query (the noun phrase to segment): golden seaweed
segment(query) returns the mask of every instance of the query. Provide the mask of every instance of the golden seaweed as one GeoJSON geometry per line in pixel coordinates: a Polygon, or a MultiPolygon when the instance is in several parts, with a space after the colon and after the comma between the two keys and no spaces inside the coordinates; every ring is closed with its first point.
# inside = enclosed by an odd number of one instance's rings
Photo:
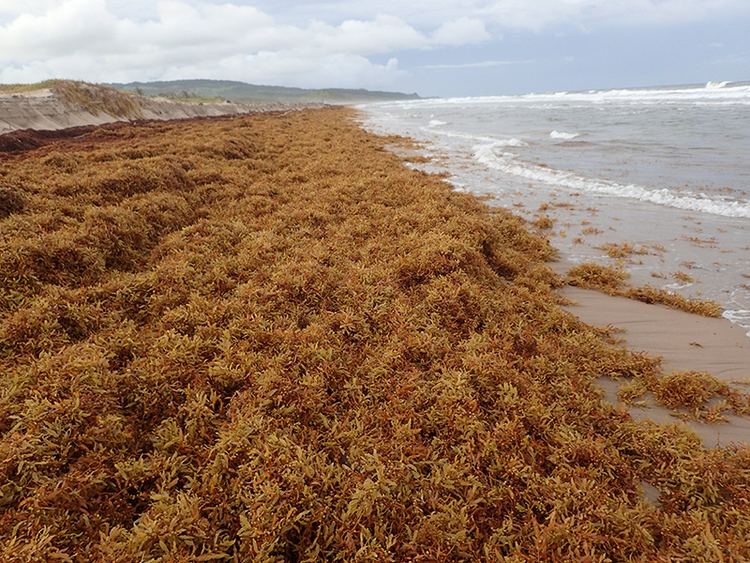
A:
{"type": "MultiPolygon", "coordinates": [[[[220,119],[125,126],[0,159],[0,187],[22,196],[24,207],[0,220],[0,520],[0,558],[4,561],[277,561],[360,560],[394,561],[741,560],[750,558],[750,451],[746,448],[704,449],[695,435],[678,427],[634,422],[625,412],[602,401],[594,382],[600,377],[659,379],[659,361],[626,351],[559,308],[552,288],[561,282],[544,263],[554,254],[548,243],[527,230],[519,218],[458,193],[439,177],[409,169],[386,148],[396,140],[373,136],[358,128],[349,109],[327,109],[220,119]],[[645,481],[660,491],[658,507],[641,496],[645,481]]],[[[598,283],[619,287],[622,276],[592,272],[598,283]]]]}

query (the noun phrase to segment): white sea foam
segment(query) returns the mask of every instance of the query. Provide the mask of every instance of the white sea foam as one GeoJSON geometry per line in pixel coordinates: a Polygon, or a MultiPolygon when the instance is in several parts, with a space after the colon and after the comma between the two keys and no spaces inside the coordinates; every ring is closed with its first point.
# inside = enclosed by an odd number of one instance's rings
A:
{"type": "Polygon", "coordinates": [[[730,82],[726,81],[718,82],[709,81],[706,85],[706,89],[718,89],[725,88],[730,82]]]}
{"type": "Polygon", "coordinates": [[[686,283],[682,284],[678,283],[665,284],[664,289],[674,292],[690,288],[695,284],[691,283],[686,283]]]}
{"type": "Polygon", "coordinates": [[[445,137],[467,140],[473,143],[484,143],[496,147],[524,147],[529,145],[525,142],[516,138],[512,138],[500,139],[492,137],[474,135],[446,130],[435,130],[428,128],[424,128],[421,130],[434,134],[445,137]]]}
{"type": "Polygon", "coordinates": [[[529,145],[525,142],[516,138],[510,138],[508,139],[502,139],[494,141],[492,144],[493,147],[525,147],[529,145]]]}
{"type": "Polygon", "coordinates": [[[733,85],[729,82],[711,82],[702,87],[672,87],[656,89],[635,89],[593,90],[582,92],[563,92],[519,95],[515,96],[493,96],[431,99],[381,103],[376,105],[393,106],[401,108],[420,107],[438,107],[448,105],[459,105],[468,106],[486,104],[508,104],[549,103],[554,105],[575,103],[596,104],[678,104],[711,105],[730,105],[735,104],[750,105],[750,84],[733,85]]]}
{"type": "Polygon", "coordinates": [[[474,147],[474,160],[488,167],[509,174],[553,186],[589,193],[637,200],[680,209],[703,212],[728,217],[750,218],[750,201],[742,202],[711,198],[702,194],[679,194],[667,189],[654,189],[632,184],[625,185],[599,179],[586,178],[571,172],[544,167],[518,160],[517,155],[507,152],[497,153],[497,144],[482,144],[474,147]]]}
{"type": "Polygon", "coordinates": [[[447,122],[435,119],[433,119],[429,122],[428,126],[431,127],[438,127],[443,126],[448,124],[447,122]]]}
{"type": "MultiPolygon", "coordinates": [[[[750,310],[727,310],[723,312],[722,316],[726,319],[733,323],[737,324],[745,328],[750,328],[750,310]]],[[[750,331],[748,331],[746,335],[750,337],[750,331]]]]}
{"type": "Polygon", "coordinates": [[[550,133],[550,138],[558,140],[571,140],[576,138],[581,135],[578,133],[573,133],[563,132],[555,130],[550,133]]]}

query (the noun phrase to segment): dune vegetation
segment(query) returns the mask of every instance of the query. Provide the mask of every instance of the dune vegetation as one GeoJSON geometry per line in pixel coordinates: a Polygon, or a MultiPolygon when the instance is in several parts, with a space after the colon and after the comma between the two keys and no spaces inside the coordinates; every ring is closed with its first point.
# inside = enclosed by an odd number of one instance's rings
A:
{"type": "Polygon", "coordinates": [[[84,110],[96,115],[105,113],[115,117],[133,119],[142,117],[143,104],[140,97],[130,93],[123,92],[107,86],[78,81],[53,79],[47,81],[29,84],[0,84],[0,94],[22,94],[42,90],[49,90],[71,109],[77,111],[84,110]]]}
{"type": "Polygon", "coordinates": [[[18,94],[31,92],[51,88],[60,80],[52,79],[43,81],[34,83],[24,83],[0,84],[0,94],[18,94]]]}
{"type": "MultiPolygon", "coordinates": [[[[750,448],[706,448],[687,428],[632,421],[626,410],[603,401],[594,381],[600,376],[659,382],[652,388],[672,397],[685,378],[664,379],[657,360],[624,350],[559,307],[553,289],[562,282],[545,264],[553,249],[513,215],[456,192],[441,178],[408,168],[386,148],[402,141],[365,134],[343,108],[203,120],[112,126],[0,160],[0,561],[568,561],[714,561],[750,559],[750,448]],[[648,485],[658,490],[658,503],[643,494],[648,485]]],[[[722,391],[691,379],[682,403],[694,408],[722,391]]]]}
{"type": "Polygon", "coordinates": [[[103,113],[119,118],[134,119],[142,117],[143,102],[141,98],[133,94],[122,92],[111,87],[95,84],[66,80],[58,80],[51,86],[51,90],[72,108],[77,110],[84,109],[95,115],[103,113]]]}

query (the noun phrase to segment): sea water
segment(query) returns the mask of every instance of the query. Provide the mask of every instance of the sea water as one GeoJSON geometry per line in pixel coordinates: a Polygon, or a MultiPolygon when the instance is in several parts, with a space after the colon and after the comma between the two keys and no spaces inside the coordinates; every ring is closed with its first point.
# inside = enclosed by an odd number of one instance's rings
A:
{"type": "Polygon", "coordinates": [[[424,142],[424,153],[434,159],[427,168],[447,171],[456,188],[485,196],[494,204],[508,207],[531,220],[544,214],[555,218],[555,228],[547,233],[567,263],[590,261],[618,263],[632,273],[634,283],[655,285],[691,297],[716,299],[726,310],[725,316],[750,330],[750,83],[712,82],[704,85],[465,98],[431,99],[361,105],[366,124],[372,131],[407,135],[424,142]],[[607,243],[632,243],[641,253],[617,259],[610,258],[603,248],[607,243]]]}

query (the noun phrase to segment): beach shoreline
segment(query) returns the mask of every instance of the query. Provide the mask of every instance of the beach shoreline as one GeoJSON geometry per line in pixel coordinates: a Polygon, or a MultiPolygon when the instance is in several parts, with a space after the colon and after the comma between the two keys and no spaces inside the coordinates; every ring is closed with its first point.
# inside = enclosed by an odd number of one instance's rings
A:
{"type": "Polygon", "coordinates": [[[573,266],[589,261],[626,270],[635,286],[651,285],[688,298],[711,299],[725,308],[725,317],[750,333],[750,246],[747,239],[747,215],[750,205],[746,188],[750,171],[741,155],[742,135],[736,135],[747,114],[743,99],[747,88],[737,87],[738,98],[729,105],[720,97],[730,92],[707,88],[689,91],[695,100],[681,98],[678,91],[634,90],[621,100],[616,92],[588,93],[579,100],[575,94],[555,96],[516,96],[378,104],[361,107],[363,124],[375,132],[409,135],[417,140],[423,161],[415,164],[418,168],[447,174],[456,188],[480,196],[490,204],[511,209],[532,224],[561,251],[561,258],[573,266]],[[708,126],[733,115],[725,128],[708,126]]]}
{"type": "Polygon", "coordinates": [[[412,147],[411,139],[375,136],[357,125],[353,109],[326,109],[110,128],[100,144],[97,132],[0,157],[0,276],[0,473],[6,477],[0,555],[6,559],[131,560],[141,558],[256,560],[268,559],[491,560],[747,558],[750,554],[746,445],[708,448],[685,425],[662,425],[632,418],[625,407],[606,402],[596,384],[602,375],[644,383],[699,410],[724,397],[742,411],[741,400],[710,380],[670,380],[656,359],[627,351],[606,331],[589,326],[558,306],[563,280],[550,269],[554,248],[518,216],[454,189],[443,177],[409,168],[391,147],[412,147]]]}
{"type": "MultiPolygon", "coordinates": [[[[705,372],[735,387],[738,391],[747,392],[750,384],[750,333],[748,328],[726,317],[710,318],[674,309],[658,303],[651,304],[608,294],[596,289],[583,289],[567,285],[557,292],[572,304],[564,307],[583,321],[595,327],[610,327],[617,331],[622,343],[628,350],[661,359],[664,373],[687,371],[705,372]]],[[[608,213],[605,204],[596,209],[584,209],[575,202],[575,197],[556,195],[542,204],[543,208],[529,215],[522,192],[515,193],[515,205],[503,205],[489,194],[482,196],[479,189],[479,197],[491,206],[498,206],[529,220],[529,228],[543,237],[548,237],[558,255],[549,265],[563,280],[571,269],[583,263],[595,263],[620,269],[629,275],[628,286],[649,285],[657,281],[649,272],[664,270],[666,249],[661,250],[661,240],[646,241],[639,246],[647,250],[638,252],[639,245],[631,238],[619,240],[595,228],[611,222],[612,213],[608,213]],[[573,235],[564,232],[581,220],[589,238],[597,240],[589,244],[586,253],[574,253],[569,242],[573,235]],[[615,249],[633,247],[635,252],[609,257],[597,247],[597,242],[605,240],[615,249]],[[549,217],[551,227],[539,228],[536,219],[540,216],[549,217]],[[644,265],[644,257],[655,258],[653,263],[644,265]]],[[[658,423],[683,425],[699,435],[706,448],[735,444],[750,445],[750,423],[746,418],[728,415],[721,421],[708,424],[685,416],[685,412],[667,409],[650,399],[638,405],[625,405],[618,397],[620,382],[602,376],[597,382],[608,401],[625,409],[637,420],[650,420],[658,423]]],[[[420,138],[415,138],[409,148],[394,147],[395,152],[416,168],[447,175],[453,184],[450,156],[438,154],[420,138]]],[[[679,293],[693,298],[695,294],[686,290],[685,284],[678,284],[679,293]]],[[[685,247],[697,248],[692,241],[686,240],[680,256],[685,263],[685,247]]],[[[462,184],[456,188],[462,192],[477,193],[473,187],[462,184]]],[[[364,115],[359,118],[366,130],[371,127],[371,121],[364,115]]],[[[698,219],[684,221],[694,226],[698,219]]],[[[671,247],[669,254],[677,251],[671,247]]]]}
{"type": "MultiPolygon", "coordinates": [[[[618,239],[610,225],[628,214],[626,210],[608,211],[606,202],[597,208],[585,208],[576,201],[576,194],[559,193],[530,205],[525,201],[526,193],[515,191],[512,206],[507,198],[502,200],[473,186],[455,180],[455,163],[452,156],[444,154],[421,138],[416,138],[409,148],[395,147],[395,151],[415,168],[447,175],[458,191],[476,194],[492,207],[497,206],[518,214],[529,222],[529,228],[541,236],[548,238],[558,253],[556,259],[548,265],[564,280],[571,269],[583,263],[601,264],[621,270],[629,275],[628,286],[646,286],[661,280],[652,275],[669,269],[668,260],[682,262],[671,267],[677,274],[674,285],[667,285],[667,290],[692,298],[703,296],[701,290],[696,293],[689,289],[704,280],[684,282],[679,269],[701,277],[687,258],[692,251],[711,250],[719,244],[714,240],[705,245],[697,236],[671,239],[668,251],[660,239],[644,240],[636,228],[627,238],[618,239]],[[576,225],[589,240],[575,252],[570,242],[575,235],[576,225]],[[624,252],[608,256],[600,245],[604,245],[624,252]],[[540,228],[539,217],[550,221],[540,228]]],[[[591,326],[615,328],[627,350],[662,359],[664,373],[687,371],[705,372],[735,387],[738,391],[747,392],[750,384],[750,332],[747,325],[725,313],[721,318],[708,318],[674,309],[658,303],[652,304],[607,294],[597,289],[581,289],[567,284],[558,293],[566,300],[571,299],[571,305],[565,308],[591,326]]],[[[651,420],[658,423],[683,425],[699,435],[705,447],[735,444],[750,444],[750,423],[744,418],[727,414],[722,421],[708,424],[685,416],[685,412],[667,409],[653,401],[653,396],[637,405],[625,405],[618,397],[620,382],[602,376],[597,382],[608,401],[625,409],[637,420],[651,420]]],[[[692,217],[688,214],[679,220],[697,234],[703,233],[701,217],[692,217]]],[[[367,130],[373,127],[373,120],[362,114],[359,120],[367,130]]],[[[710,259],[703,256],[697,258],[705,262],[710,259]]],[[[444,122],[431,122],[439,126],[444,122]]]]}

